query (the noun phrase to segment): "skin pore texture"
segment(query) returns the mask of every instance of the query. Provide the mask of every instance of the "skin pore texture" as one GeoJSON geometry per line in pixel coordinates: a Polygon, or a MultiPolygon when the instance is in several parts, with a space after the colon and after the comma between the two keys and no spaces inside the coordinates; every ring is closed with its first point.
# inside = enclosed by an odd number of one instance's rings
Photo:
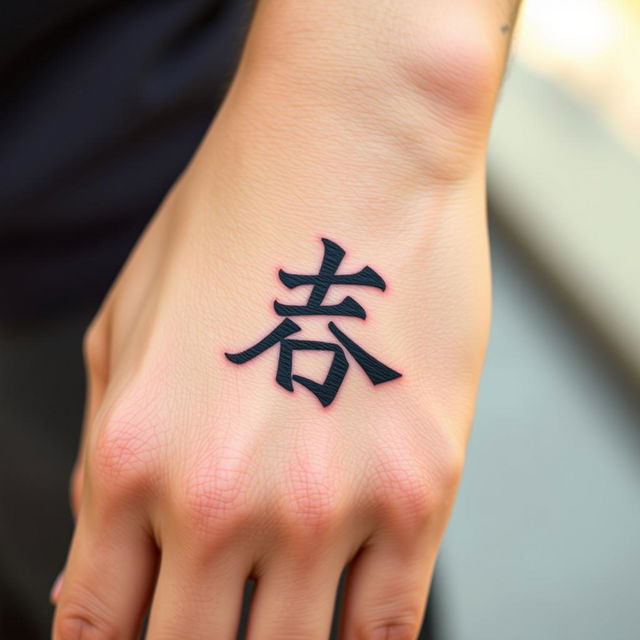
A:
{"type": "Polygon", "coordinates": [[[61,584],[54,592],[53,640],[137,638],[145,612],[150,607],[147,639],[235,639],[245,580],[256,580],[247,633],[248,640],[328,638],[338,578],[349,563],[340,633],[342,639],[415,638],[421,623],[434,564],[459,481],[489,329],[490,281],[485,212],[485,154],[490,121],[503,72],[515,2],[463,0],[328,0],[317,2],[259,1],[239,66],[224,103],[189,164],[151,220],[85,335],[88,396],[79,453],[70,485],[76,526],[61,584]]]}

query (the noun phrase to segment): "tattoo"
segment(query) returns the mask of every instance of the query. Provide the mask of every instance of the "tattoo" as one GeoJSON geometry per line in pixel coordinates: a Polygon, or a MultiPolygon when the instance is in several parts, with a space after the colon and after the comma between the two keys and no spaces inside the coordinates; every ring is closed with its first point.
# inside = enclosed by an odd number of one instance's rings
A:
{"type": "Polygon", "coordinates": [[[302,285],[313,285],[306,305],[286,305],[274,300],[274,308],[277,315],[287,317],[274,330],[251,347],[239,353],[225,353],[226,358],[236,364],[244,364],[274,346],[279,344],[279,358],[275,379],[280,386],[290,392],[294,392],[293,381],[297,382],[312,392],[324,407],[332,403],[345,377],[349,364],[345,354],[345,349],[362,369],[372,383],[376,385],[399,378],[402,374],[392,369],[375,358],[341,331],[334,322],[329,321],[327,327],[339,343],[311,340],[289,339],[291,335],[300,331],[301,327],[287,316],[324,315],[355,317],[363,319],[367,316],[365,310],[356,300],[347,295],[339,304],[324,305],[323,302],[331,285],[352,285],[373,287],[383,291],[387,288],[384,280],[368,265],[355,274],[336,274],[346,252],[336,243],[323,237],[324,255],[318,274],[313,275],[291,274],[281,269],[278,274],[281,281],[289,290],[302,285]],[[297,350],[310,350],[327,351],[334,354],[325,380],[321,383],[293,373],[293,353],[297,350]]]}

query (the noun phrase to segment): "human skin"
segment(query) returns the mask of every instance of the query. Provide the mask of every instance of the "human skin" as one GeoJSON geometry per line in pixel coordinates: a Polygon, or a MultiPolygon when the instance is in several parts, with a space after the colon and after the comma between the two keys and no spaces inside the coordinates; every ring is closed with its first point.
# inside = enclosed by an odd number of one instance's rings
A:
{"type": "MultiPolygon", "coordinates": [[[[54,640],[137,638],[146,608],[151,605],[148,639],[235,639],[245,580],[256,579],[248,630],[248,640],[328,638],[338,578],[350,563],[340,628],[341,639],[415,639],[421,624],[433,567],[460,479],[490,320],[490,281],[485,212],[485,154],[489,126],[505,62],[516,2],[463,0],[325,0],[321,3],[261,0],[228,96],[191,162],[162,203],[124,267],[84,337],[88,390],[81,446],[71,483],[76,526],[61,585],[55,591],[54,640]],[[360,286],[333,286],[325,303],[337,303],[349,294],[365,308],[368,318],[313,316],[295,318],[305,339],[337,342],[326,328],[329,320],[402,377],[374,386],[353,360],[334,401],[326,408],[299,383],[291,393],[276,384],[277,346],[240,366],[224,356],[251,347],[282,321],[272,303],[305,304],[309,288],[287,289],[278,279],[278,269],[301,274],[318,273],[324,236],[347,251],[338,273],[355,273],[368,264],[386,281],[386,290],[360,286]]],[[[322,382],[330,360],[328,353],[295,353],[294,372],[322,382]]]]}

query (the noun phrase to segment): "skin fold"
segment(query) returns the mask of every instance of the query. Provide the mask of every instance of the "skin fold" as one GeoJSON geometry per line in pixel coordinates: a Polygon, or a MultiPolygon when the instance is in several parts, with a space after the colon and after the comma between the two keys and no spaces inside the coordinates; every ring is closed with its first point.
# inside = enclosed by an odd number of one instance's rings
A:
{"type": "MultiPolygon", "coordinates": [[[[340,632],[343,639],[416,638],[421,623],[434,564],[461,474],[490,321],[490,275],[485,213],[485,153],[490,122],[505,63],[516,2],[461,0],[326,0],[322,3],[264,0],[258,4],[243,56],[225,101],[191,161],[150,222],[85,335],[88,392],[81,446],[71,482],[76,526],[61,586],[55,589],[54,640],[137,638],[146,607],[151,607],[147,638],[235,639],[244,582],[252,576],[257,582],[249,620],[248,639],[328,638],[339,573],[351,561],[340,632]],[[331,239],[346,251],[337,273],[354,273],[368,265],[385,280],[386,288],[347,285],[330,287],[324,304],[336,304],[350,295],[366,310],[366,317],[296,316],[302,339],[335,342],[328,321],[402,377],[374,386],[348,353],[349,368],[334,401],[326,408],[299,382],[291,393],[276,383],[277,347],[239,366],[224,356],[246,350],[283,321],[272,304],[305,305],[310,287],[286,288],[278,272],[317,274],[322,258],[322,238],[331,239]]],[[[325,378],[331,355],[311,351],[294,355],[294,372],[319,382],[325,378]]]]}

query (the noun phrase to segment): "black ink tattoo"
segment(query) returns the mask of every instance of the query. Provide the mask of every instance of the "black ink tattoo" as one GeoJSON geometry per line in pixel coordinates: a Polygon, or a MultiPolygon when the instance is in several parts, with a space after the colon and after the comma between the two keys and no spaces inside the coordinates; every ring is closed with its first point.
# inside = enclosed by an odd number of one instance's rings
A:
{"type": "MultiPolygon", "coordinates": [[[[272,332],[251,347],[239,353],[225,353],[226,358],[236,364],[243,364],[276,345],[280,346],[278,365],[275,379],[279,385],[290,392],[294,392],[293,381],[298,382],[314,394],[323,406],[328,406],[333,402],[343,381],[349,366],[344,350],[349,353],[374,385],[380,384],[401,377],[402,374],[392,369],[375,358],[352,340],[330,321],[327,327],[340,344],[322,341],[289,339],[302,328],[287,316],[272,332]],[[293,352],[297,350],[315,350],[333,352],[333,358],[325,380],[321,383],[293,373],[293,352]]],[[[336,285],[350,285],[374,287],[383,291],[387,288],[384,280],[371,268],[367,266],[354,274],[336,274],[346,252],[338,245],[323,237],[324,255],[318,274],[312,275],[291,274],[283,270],[278,271],[280,280],[289,289],[304,285],[313,285],[306,305],[286,305],[274,300],[274,309],[279,316],[325,315],[355,317],[363,319],[367,316],[364,308],[348,295],[339,304],[322,305],[330,287],[336,285]]]]}

